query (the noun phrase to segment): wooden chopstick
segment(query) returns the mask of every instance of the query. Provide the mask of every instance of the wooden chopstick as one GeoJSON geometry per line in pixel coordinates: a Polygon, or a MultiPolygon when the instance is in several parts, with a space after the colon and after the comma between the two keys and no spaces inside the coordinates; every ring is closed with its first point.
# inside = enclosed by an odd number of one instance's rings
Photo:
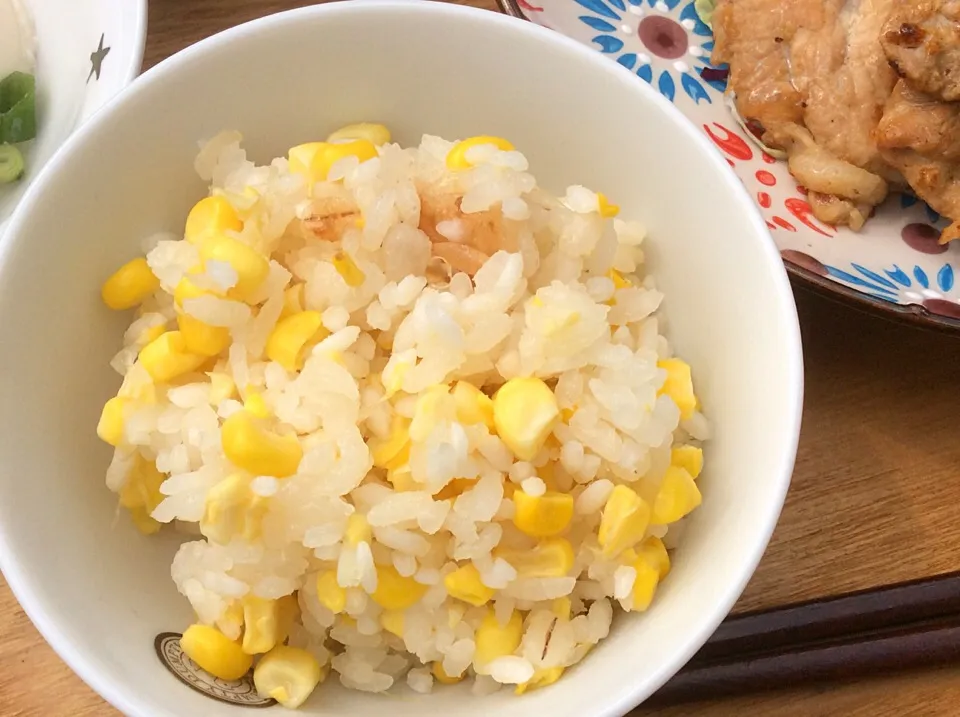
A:
{"type": "Polygon", "coordinates": [[[913,668],[960,660],[960,572],[735,616],[727,619],[687,666],[650,699],[649,704],[673,703],[774,689],[828,679],[848,679],[895,669],[913,668]]]}

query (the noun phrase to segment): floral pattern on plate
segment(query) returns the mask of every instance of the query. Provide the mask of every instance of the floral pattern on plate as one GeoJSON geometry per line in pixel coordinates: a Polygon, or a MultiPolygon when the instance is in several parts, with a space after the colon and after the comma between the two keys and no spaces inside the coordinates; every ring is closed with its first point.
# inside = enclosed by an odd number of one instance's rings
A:
{"type": "Polygon", "coordinates": [[[889,199],[859,233],[822,224],[813,216],[803,188],[798,186],[784,164],[763,151],[733,114],[724,95],[727,67],[712,64],[713,35],[699,16],[693,0],[499,0],[507,12],[569,36],[597,50],[658,90],[708,135],[756,201],[791,274],[798,280],[872,310],[939,328],[960,332],[960,284],[953,278],[960,269],[960,245],[940,246],[936,240],[945,222],[930,208],[909,195],[889,199]]]}

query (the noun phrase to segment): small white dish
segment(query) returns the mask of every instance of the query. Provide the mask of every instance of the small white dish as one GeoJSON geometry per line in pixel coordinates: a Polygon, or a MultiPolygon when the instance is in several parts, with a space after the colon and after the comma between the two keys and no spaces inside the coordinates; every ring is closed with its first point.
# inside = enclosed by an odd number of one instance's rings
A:
{"type": "Polygon", "coordinates": [[[102,483],[111,452],[95,435],[101,408],[120,382],[109,365],[129,318],[104,309],[98,292],[103,279],[140,251],[140,241],[158,231],[180,228],[190,207],[207,190],[193,170],[199,141],[229,127],[241,131],[250,155],[261,163],[350,122],[386,122],[398,142],[409,145],[427,133],[453,138],[489,134],[508,138],[525,154],[541,184],[555,192],[577,182],[603,191],[650,230],[644,256],[666,297],[663,310],[672,344],[692,365],[704,411],[714,427],[700,484],[705,499],[687,526],[670,573],[649,612],[619,616],[608,638],[553,686],[516,697],[509,689],[483,698],[472,696],[466,684],[439,688],[431,695],[373,695],[345,690],[330,678],[307,703],[301,714],[414,717],[431,714],[465,717],[553,715],[612,717],[625,714],[664,683],[702,646],[734,604],[759,561],[777,521],[790,480],[798,440],[802,398],[802,356],[796,310],[782,262],[749,195],[703,134],[657,93],[580,44],[534,25],[488,12],[444,3],[370,0],[309,7],[264,18],[207,39],[157,65],[71,137],[24,198],[0,247],[0,540],[0,566],[26,612],[70,667],[122,712],[133,717],[239,717],[257,701],[249,683],[206,679],[183,659],[175,635],[192,621],[191,609],[170,578],[171,559],[183,537],[168,531],[146,538],[118,518],[116,498],[102,483]],[[542,74],[517,67],[548,67],[567,83],[544,82],[542,74]],[[676,172],[659,171],[669,158],[676,172]]]}
{"type": "Polygon", "coordinates": [[[25,177],[16,184],[0,186],[0,239],[4,233],[6,223],[27,188],[42,168],[75,129],[134,79],[139,74],[145,45],[147,22],[147,0],[17,0],[25,11],[36,37],[36,69],[38,96],[38,136],[29,150],[25,177]]]}

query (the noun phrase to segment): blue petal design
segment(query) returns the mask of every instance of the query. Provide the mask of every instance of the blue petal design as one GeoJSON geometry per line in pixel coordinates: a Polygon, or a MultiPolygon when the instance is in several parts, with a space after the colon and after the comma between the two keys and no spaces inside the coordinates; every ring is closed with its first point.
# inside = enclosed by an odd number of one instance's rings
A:
{"type": "Polygon", "coordinates": [[[599,15],[616,20],[620,20],[620,16],[601,0],[574,0],[583,7],[596,13],[599,15]]]}
{"type": "Polygon", "coordinates": [[[900,284],[904,287],[909,288],[912,282],[907,274],[898,266],[895,264],[892,270],[885,270],[885,273],[893,280],[900,284]]]}
{"type": "Polygon", "coordinates": [[[660,91],[666,98],[672,102],[675,96],[675,83],[673,79],[667,71],[661,73],[658,82],[658,87],[660,91]]]}
{"type": "Polygon", "coordinates": [[[712,51],[714,47],[714,41],[710,40],[702,44],[701,47],[704,50],[708,51],[712,51]]]}
{"type": "Polygon", "coordinates": [[[693,77],[685,72],[681,76],[681,83],[684,90],[691,99],[698,105],[701,100],[705,100],[709,103],[713,103],[703,86],[693,77]]]}
{"type": "Polygon", "coordinates": [[[629,70],[633,70],[634,67],[637,61],[637,55],[634,53],[628,53],[620,56],[617,60],[617,62],[629,70]]]}
{"type": "Polygon", "coordinates": [[[629,0],[629,3],[634,6],[638,6],[642,5],[642,0],[629,0]]]}
{"type": "Polygon", "coordinates": [[[894,284],[884,277],[856,263],[850,265],[865,277],[881,285],[893,290],[897,288],[894,284]]]}
{"type": "Polygon", "coordinates": [[[941,216],[939,213],[932,209],[929,205],[925,205],[925,209],[928,217],[931,223],[934,223],[940,220],[941,216]]]}
{"type": "Polygon", "coordinates": [[[696,12],[693,1],[684,7],[679,16],[681,21],[688,20],[693,21],[694,25],[691,31],[695,35],[712,38],[713,34],[710,28],[701,20],[696,12]]]}
{"type": "Polygon", "coordinates": [[[616,32],[616,27],[607,21],[591,16],[587,16],[579,16],[579,19],[584,23],[595,30],[602,32],[616,32]]]}
{"type": "Polygon", "coordinates": [[[603,53],[609,54],[618,52],[624,47],[624,42],[620,39],[616,37],[608,35],[598,35],[591,40],[598,45],[603,53]]]}
{"type": "Polygon", "coordinates": [[[912,206],[917,203],[917,198],[908,194],[904,193],[900,195],[900,200],[901,208],[907,208],[912,206]]]}
{"type": "Polygon", "coordinates": [[[622,11],[626,11],[626,7],[623,0],[608,0],[610,4],[622,11]]]}
{"type": "Polygon", "coordinates": [[[937,275],[937,281],[938,285],[942,291],[947,292],[953,288],[955,281],[955,276],[953,268],[950,264],[945,264],[939,271],[937,275]]]}
{"type": "Polygon", "coordinates": [[[884,287],[873,284],[857,276],[831,266],[826,266],[827,273],[831,276],[852,285],[866,289],[874,295],[889,301],[893,299],[894,293],[884,287]]]}
{"type": "Polygon", "coordinates": [[[652,84],[652,69],[650,65],[644,64],[639,67],[636,73],[640,78],[644,79],[648,83],[652,84]]]}
{"type": "Polygon", "coordinates": [[[928,289],[930,285],[929,282],[928,276],[920,266],[915,266],[913,273],[916,280],[924,289],[928,289]]]}
{"type": "Polygon", "coordinates": [[[670,10],[672,10],[679,4],[680,0],[664,0],[667,6],[670,10]]]}

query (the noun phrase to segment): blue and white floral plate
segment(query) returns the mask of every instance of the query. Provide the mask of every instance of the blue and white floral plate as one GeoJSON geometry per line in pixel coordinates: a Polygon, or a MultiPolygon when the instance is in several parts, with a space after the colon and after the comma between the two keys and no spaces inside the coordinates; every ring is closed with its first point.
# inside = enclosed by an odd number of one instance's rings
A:
{"type": "Polygon", "coordinates": [[[937,329],[960,333],[960,241],[944,247],[936,242],[945,223],[936,213],[912,197],[896,195],[887,202],[859,233],[826,225],[813,218],[804,194],[783,163],[766,154],[743,130],[725,102],[726,67],[712,65],[713,33],[698,15],[694,0],[498,0],[505,12],[562,33],[592,47],[655,88],[707,134],[755,198],[791,275],[801,284],[882,315],[937,329]]]}

